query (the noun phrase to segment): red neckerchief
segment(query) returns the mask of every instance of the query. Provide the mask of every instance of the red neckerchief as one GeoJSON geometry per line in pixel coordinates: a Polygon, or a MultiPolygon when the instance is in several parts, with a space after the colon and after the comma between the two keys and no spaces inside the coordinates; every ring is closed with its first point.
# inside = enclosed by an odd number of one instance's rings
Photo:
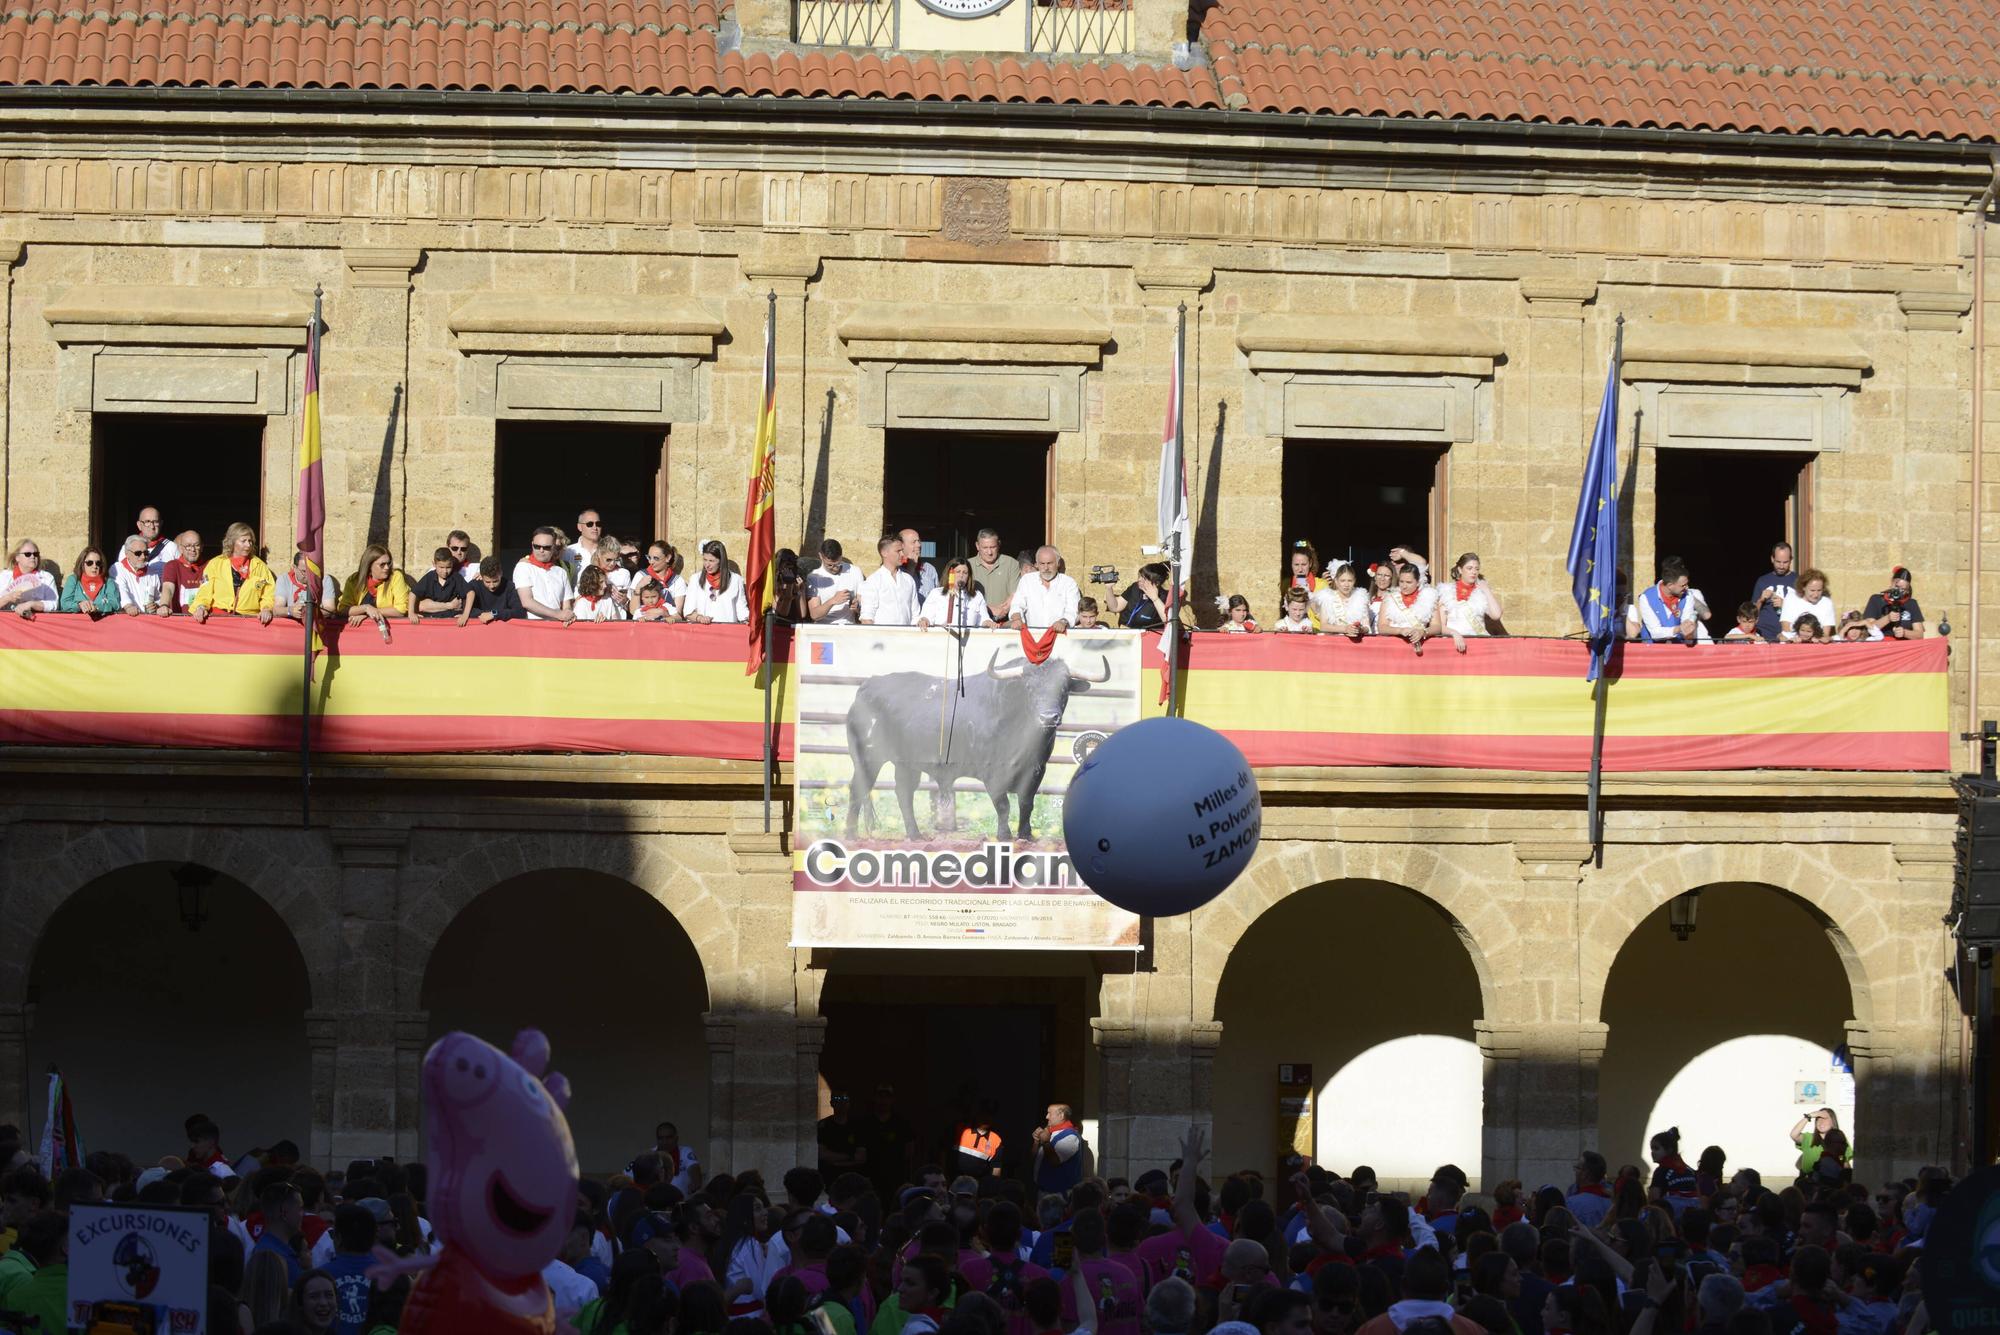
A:
{"type": "Polygon", "coordinates": [[[1362,1254],[1360,1260],[1364,1263],[1374,1260],[1390,1257],[1400,1257],[1402,1253],[1401,1247],[1394,1241],[1382,1243],[1367,1249],[1362,1254]]]}
{"type": "Polygon", "coordinates": [[[594,612],[595,605],[601,600],[597,597],[580,597],[579,600],[587,605],[587,610],[594,612]]]}
{"type": "Polygon", "coordinates": [[[1521,1220],[1524,1216],[1523,1210],[1518,1206],[1498,1206],[1493,1213],[1493,1219],[1497,1227],[1504,1227],[1508,1224],[1521,1220]]]}
{"type": "Polygon", "coordinates": [[[1667,594],[1663,585],[1659,585],[1658,592],[1662,604],[1671,616],[1677,616],[1681,598],[1667,594]]]}
{"type": "Polygon", "coordinates": [[[1406,594],[1398,592],[1405,608],[1411,608],[1421,595],[1421,587],[1406,594]]]}
{"type": "Polygon", "coordinates": [[[231,568],[239,577],[246,576],[251,558],[247,556],[241,557],[232,557],[228,558],[231,568]]]}
{"type": "Polygon", "coordinates": [[[1786,1272],[1777,1266],[1769,1265],[1748,1266],[1743,1276],[1743,1286],[1746,1292],[1753,1293],[1787,1279],[1786,1272]]]}
{"type": "Polygon", "coordinates": [[[365,578],[366,592],[370,596],[374,595],[385,581],[374,577],[370,576],[365,578]]]}
{"type": "Polygon", "coordinates": [[[1477,587],[1477,581],[1469,584],[1462,580],[1454,580],[1457,601],[1464,602],[1469,601],[1477,587]]]}
{"type": "MultiPolygon", "coordinates": [[[[22,568],[17,561],[12,568],[13,573],[16,578],[20,578],[27,577],[30,573],[22,568]]],[[[40,574],[39,565],[35,573],[40,574]]]]}
{"type": "Polygon", "coordinates": [[[1052,627],[1038,637],[1031,634],[1024,624],[1019,630],[1022,652],[1029,662],[1039,664],[1046,661],[1052,653],[1058,630],[1052,627]]]}
{"type": "Polygon", "coordinates": [[[80,584],[87,598],[94,601],[105,585],[106,581],[102,575],[94,576],[86,574],[78,577],[80,584]]]}
{"type": "Polygon", "coordinates": [[[704,574],[703,578],[708,585],[712,593],[720,593],[723,586],[724,573],[719,568],[716,572],[704,574]]]}
{"type": "Polygon", "coordinates": [[[1601,1183],[1584,1183],[1578,1185],[1574,1194],[1590,1195],[1609,1199],[1610,1191],[1601,1183]]]}
{"type": "Polygon", "coordinates": [[[555,564],[553,560],[542,560],[536,557],[531,554],[527,559],[528,563],[537,568],[543,570],[548,570],[553,568],[555,564]]]}

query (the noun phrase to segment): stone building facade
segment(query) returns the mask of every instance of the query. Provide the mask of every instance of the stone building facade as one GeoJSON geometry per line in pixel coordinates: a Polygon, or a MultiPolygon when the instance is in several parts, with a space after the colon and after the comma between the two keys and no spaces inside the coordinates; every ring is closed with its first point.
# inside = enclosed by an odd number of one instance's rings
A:
{"type": "MultiPolygon", "coordinates": [[[[1644,580],[1657,549],[1659,461],[1701,451],[1787,452],[1804,460],[1795,537],[1847,606],[1906,564],[1933,619],[1953,623],[1952,720],[1972,720],[2000,699],[1992,550],[2000,445],[2000,257],[1978,238],[1995,166],[1965,138],[1678,131],[1183,108],[751,96],[343,92],[16,87],[0,96],[0,518],[59,557],[122,537],[130,516],[105,512],[108,420],[201,471],[212,431],[255,423],[259,533],[281,551],[292,526],[305,324],[321,291],[328,554],[341,573],[371,538],[416,571],[453,527],[501,550],[506,431],[626,426],[660,441],[648,538],[737,540],[767,303],[777,310],[779,541],[805,550],[831,534],[858,551],[885,525],[890,442],[918,437],[975,452],[997,432],[1046,443],[1045,532],[1071,565],[1133,564],[1152,531],[1163,383],[1178,310],[1187,311],[1194,604],[1238,590],[1268,611],[1287,534],[1288,453],[1317,443],[1422,446],[1442,458],[1429,508],[1431,555],[1480,551],[1517,634],[1566,634],[1575,622],[1561,550],[1619,316],[1623,316],[1631,563],[1644,580]]],[[[527,995],[613,1099],[578,1118],[586,1168],[617,1167],[662,1114],[682,1118],[711,1165],[779,1170],[810,1155],[841,1008],[987,1003],[1048,1010],[1047,1077],[1079,1103],[1108,1172],[1163,1161],[1188,1120],[1213,1121],[1227,1167],[1273,1159],[1272,1065],[1310,1062],[1323,1080],[1376,1046],[1424,1034],[1477,1048],[1471,1065],[1437,1048],[1385,1068],[1418,1103],[1466,1093],[1443,1073],[1472,1071],[1479,1178],[1561,1181],[1582,1146],[1633,1160],[1673,1069],[1726,1041],[1775,1033],[1845,1048],[1854,1065],[1860,1169],[1871,1176],[1962,1157],[1964,1034],[1948,984],[1951,792],[1942,775],[1744,772],[1612,776],[1603,865],[1592,865],[1576,776],[1421,770],[1271,771],[1259,859],[1221,901],[1153,928],[1140,957],[901,958],[789,948],[790,855],[762,826],[755,766],[621,757],[369,757],[319,761],[313,827],[298,829],[295,763],[274,755],[16,750],[0,841],[0,1119],[31,1118],[44,1060],[101,1082],[119,1138],[165,1153],[186,1101],[267,1139],[310,1125],[315,1160],[420,1152],[416,1063],[445,1023],[522,1024],[527,995]],[[233,934],[118,942],[163,910],[179,866],[197,864],[233,934]],[[1699,889],[1713,925],[1663,957],[1666,904],[1699,889]],[[631,928],[638,954],[615,966],[590,953],[631,928]],[[187,1003],[194,1027],[117,1024],[187,1003]]],[[[1364,1126],[1320,1150],[1336,1163],[1381,1152],[1364,1126]]]]}

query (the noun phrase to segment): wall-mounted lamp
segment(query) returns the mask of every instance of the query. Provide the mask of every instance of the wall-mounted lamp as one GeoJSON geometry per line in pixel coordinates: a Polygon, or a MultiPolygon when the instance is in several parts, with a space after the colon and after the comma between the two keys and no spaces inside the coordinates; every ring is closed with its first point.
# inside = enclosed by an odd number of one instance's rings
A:
{"type": "Polygon", "coordinates": [[[1686,942],[1696,930],[1700,890],[1693,890],[1677,896],[1670,900],[1668,906],[1668,922],[1677,942],[1686,942]]]}
{"type": "Polygon", "coordinates": [[[191,932],[199,931],[207,919],[204,891],[218,878],[215,871],[195,863],[185,863],[173,869],[170,875],[176,887],[178,913],[185,927],[191,932]]]}

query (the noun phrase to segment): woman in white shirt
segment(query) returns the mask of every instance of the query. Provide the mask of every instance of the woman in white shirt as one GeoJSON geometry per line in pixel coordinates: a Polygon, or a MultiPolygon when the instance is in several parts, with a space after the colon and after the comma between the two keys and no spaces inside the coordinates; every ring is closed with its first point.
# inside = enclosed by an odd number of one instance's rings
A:
{"type": "Polygon", "coordinates": [[[10,552],[7,571],[0,572],[0,611],[10,611],[30,620],[38,612],[55,612],[60,604],[60,594],[51,576],[43,567],[38,543],[24,539],[16,543],[10,552]]]}
{"type": "Polygon", "coordinates": [[[1357,587],[1353,566],[1344,562],[1334,568],[1331,587],[1323,587],[1312,595],[1311,608],[1317,619],[1322,633],[1342,634],[1357,640],[1373,628],[1368,594],[1357,587]]]}
{"type": "Polygon", "coordinates": [[[645,566],[633,576],[629,592],[634,598],[647,584],[656,584],[661,590],[667,620],[679,619],[679,607],[687,592],[687,585],[680,572],[680,558],[673,546],[662,539],[654,542],[647,548],[645,566]]]}
{"type": "Polygon", "coordinates": [[[756,1196],[744,1194],[730,1202],[723,1233],[723,1249],[727,1257],[724,1281],[724,1295],[731,1318],[762,1316],[766,1288],[788,1260],[782,1248],[772,1246],[773,1213],[768,1205],[756,1196]]]}
{"type": "Polygon", "coordinates": [[[1421,655],[1423,641],[1431,633],[1437,606],[1437,590],[1421,583],[1419,570],[1413,563],[1397,569],[1397,588],[1384,596],[1380,605],[1377,627],[1378,633],[1398,636],[1408,640],[1417,654],[1421,655]]]}
{"type": "Polygon", "coordinates": [[[1501,614],[1498,596],[1481,576],[1481,562],[1476,553],[1465,553],[1451,571],[1453,580],[1437,587],[1437,609],[1441,629],[1452,638],[1458,653],[1466,652],[1465,637],[1489,635],[1488,621],[1499,621],[1501,614]]]}
{"type": "Polygon", "coordinates": [[[701,546],[701,570],[689,584],[680,607],[682,618],[695,624],[744,624],[749,619],[743,578],[729,570],[726,549],[720,541],[711,540],[701,546]]]}
{"type": "Polygon", "coordinates": [[[577,595],[572,607],[578,621],[617,621],[627,619],[627,613],[614,596],[605,571],[599,565],[586,565],[578,578],[577,595]]]}
{"type": "Polygon", "coordinates": [[[1819,628],[1818,638],[1831,639],[1831,629],[1838,625],[1838,615],[1830,594],[1829,581],[1824,573],[1816,569],[1807,569],[1801,574],[1793,592],[1786,595],[1780,611],[1781,641],[1796,641],[1800,638],[1795,629],[1799,618],[1809,613],[1813,614],[1819,628]]]}
{"type": "Polygon", "coordinates": [[[1381,628],[1381,615],[1382,603],[1395,587],[1395,567],[1385,562],[1378,564],[1371,564],[1368,568],[1368,596],[1371,631],[1379,632],[1381,628]]]}
{"type": "Polygon", "coordinates": [[[945,567],[943,582],[925,597],[916,624],[922,630],[933,626],[982,628],[993,624],[983,593],[973,582],[968,560],[961,557],[950,560],[945,567]]]}

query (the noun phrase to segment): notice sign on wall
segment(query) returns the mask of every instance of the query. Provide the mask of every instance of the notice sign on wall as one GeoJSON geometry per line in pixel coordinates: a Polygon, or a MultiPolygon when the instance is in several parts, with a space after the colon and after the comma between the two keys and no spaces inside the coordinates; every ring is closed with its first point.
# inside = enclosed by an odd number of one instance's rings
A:
{"type": "Polygon", "coordinates": [[[71,1206],[68,1264],[69,1327],[86,1331],[98,1317],[139,1310],[151,1314],[151,1328],[160,1335],[198,1335],[207,1328],[209,1212],[202,1209],[130,1205],[76,1204],[71,1206]]]}
{"type": "Polygon", "coordinates": [[[1074,632],[1059,636],[1045,661],[1031,662],[1018,632],[856,627],[799,627],[795,643],[794,946],[1025,949],[1139,949],[1139,919],[1099,899],[1077,874],[1064,847],[1061,802],[1076,768],[1110,733],[1141,718],[1142,637],[1136,632],[1074,632]]]}

